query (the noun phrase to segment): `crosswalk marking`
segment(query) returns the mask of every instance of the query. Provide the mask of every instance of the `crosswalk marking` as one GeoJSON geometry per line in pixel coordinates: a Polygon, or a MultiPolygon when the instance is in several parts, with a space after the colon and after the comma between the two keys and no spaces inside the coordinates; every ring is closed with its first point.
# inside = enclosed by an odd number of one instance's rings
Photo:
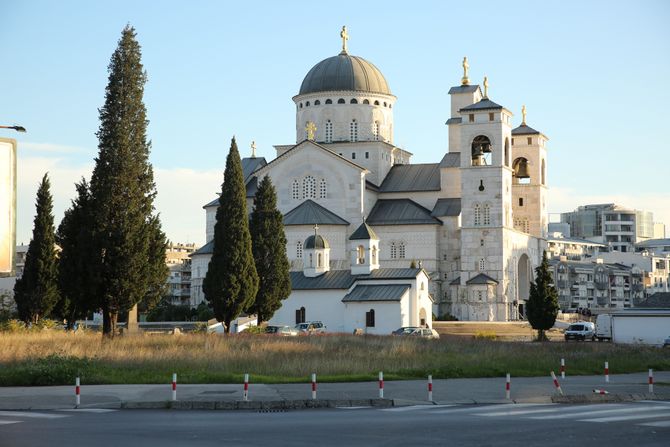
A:
{"type": "Polygon", "coordinates": [[[670,420],[664,420],[666,421],[661,421],[645,423],[638,424],[638,425],[656,427],[670,427],[670,420]]]}
{"type": "Polygon", "coordinates": [[[633,412],[639,412],[663,410],[663,409],[656,406],[640,406],[633,408],[622,408],[602,410],[597,410],[585,411],[573,413],[569,413],[558,415],[545,416],[531,417],[531,419],[536,419],[540,420],[545,419],[567,419],[572,418],[577,419],[583,417],[595,416],[600,414],[604,415],[609,414],[633,412]]]}
{"type": "Polygon", "coordinates": [[[5,425],[19,423],[23,421],[6,420],[0,420],[0,425],[5,425]]]}
{"type": "Polygon", "coordinates": [[[68,415],[53,414],[32,412],[5,411],[0,411],[0,416],[11,417],[21,417],[32,418],[53,419],[69,417],[68,415]]]}
{"type": "Polygon", "coordinates": [[[612,422],[633,420],[644,419],[650,419],[655,418],[666,417],[670,416],[670,409],[661,412],[655,413],[635,414],[623,416],[617,416],[597,418],[584,419],[580,419],[580,421],[585,422],[612,422]]]}

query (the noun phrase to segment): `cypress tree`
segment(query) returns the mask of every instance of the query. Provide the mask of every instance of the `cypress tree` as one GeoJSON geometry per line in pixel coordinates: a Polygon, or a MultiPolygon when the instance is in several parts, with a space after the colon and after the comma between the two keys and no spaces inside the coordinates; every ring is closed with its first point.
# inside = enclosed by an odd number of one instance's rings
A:
{"type": "Polygon", "coordinates": [[[258,277],[254,263],[246,201],[246,192],[240,158],[235,140],[233,137],[225,168],[223,184],[216,215],[213,252],[202,287],[206,298],[212,306],[216,319],[224,323],[226,333],[230,332],[230,323],[253,304],[258,288],[258,277]]]}
{"type": "Polygon", "coordinates": [[[36,324],[40,318],[48,316],[58,301],[57,270],[57,260],[55,244],[54,225],[52,196],[50,192],[50,182],[47,174],[45,174],[38,188],[36,203],[36,215],[34,221],[33,236],[30,242],[26,256],[23,274],[15,283],[14,294],[20,319],[27,323],[36,324]]]}
{"type": "Polygon", "coordinates": [[[153,204],[156,194],[152,168],[149,160],[150,144],[147,140],[146,131],[148,122],[143,97],[144,88],[147,78],[141,62],[141,51],[134,28],[126,26],[108,67],[109,74],[104,105],[99,109],[100,125],[97,135],[99,140],[99,151],[90,186],[93,209],[93,225],[95,245],[100,261],[98,292],[103,313],[103,335],[114,337],[119,313],[125,313],[140,301],[153,294],[160,283],[166,282],[167,268],[158,268],[159,262],[164,264],[164,252],[160,253],[159,261],[157,247],[165,244],[159,221],[153,216],[154,208],[153,204]]]}
{"type": "Polygon", "coordinates": [[[536,274],[535,282],[531,282],[530,287],[530,292],[526,312],[528,320],[532,328],[538,330],[537,341],[548,341],[545,331],[551,329],[555,323],[559,308],[558,301],[558,294],[553,284],[553,280],[549,270],[549,264],[546,255],[543,251],[542,262],[535,270],[536,274]]]}
{"type": "Polygon", "coordinates": [[[288,258],[286,252],[286,238],[283,223],[283,216],[277,208],[277,199],[275,189],[269,176],[265,176],[260,182],[254,200],[254,209],[251,216],[250,228],[252,240],[254,260],[259,279],[259,288],[253,305],[250,310],[258,316],[258,323],[269,320],[281,306],[281,301],[289,296],[291,289],[288,258]]]}
{"type": "Polygon", "coordinates": [[[93,237],[92,226],[93,218],[89,186],[84,178],[80,183],[76,183],[77,198],[73,200],[70,208],[66,211],[56,234],[56,241],[61,248],[59,257],[58,280],[60,292],[60,300],[55,310],[60,318],[67,320],[68,328],[72,328],[75,321],[86,317],[87,313],[100,308],[97,289],[99,281],[98,277],[100,257],[96,255],[93,237]]]}

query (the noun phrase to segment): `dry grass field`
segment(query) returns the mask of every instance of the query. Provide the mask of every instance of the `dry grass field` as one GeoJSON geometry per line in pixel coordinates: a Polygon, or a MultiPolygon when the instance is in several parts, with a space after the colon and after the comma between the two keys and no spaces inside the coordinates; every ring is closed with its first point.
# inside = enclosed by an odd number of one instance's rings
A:
{"type": "Polygon", "coordinates": [[[376,336],[329,335],[286,338],[247,334],[228,336],[198,334],[166,335],[137,335],[105,340],[96,332],[69,333],[57,330],[0,332],[0,386],[70,384],[77,374],[88,384],[117,383],[164,383],[176,371],[182,383],[229,383],[240,382],[245,371],[251,373],[257,383],[306,382],[311,372],[318,372],[321,381],[343,381],[374,380],[378,371],[383,370],[387,379],[420,378],[432,373],[435,378],[503,376],[508,371],[514,376],[535,376],[549,374],[550,369],[557,370],[561,358],[565,358],[571,374],[600,374],[606,359],[613,374],[650,369],[670,370],[670,350],[643,346],[620,346],[607,343],[539,343],[490,340],[485,337],[443,336],[439,341],[406,337],[376,336]]]}

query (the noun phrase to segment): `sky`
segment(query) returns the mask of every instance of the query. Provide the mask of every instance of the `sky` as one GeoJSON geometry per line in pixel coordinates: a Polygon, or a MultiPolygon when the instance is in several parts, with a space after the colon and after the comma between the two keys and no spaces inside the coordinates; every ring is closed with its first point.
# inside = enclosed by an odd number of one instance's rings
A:
{"type": "Polygon", "coordinates": [[[549,213],[567,212],[583,204],[613,202],[631,208],[653,211],[655,220],[670,226],[669,150],[664,142],[670,91],[670,1],[622,1],[357,1],[317,2],[295,1],[61,1],[0,0],[0,42],[3,52],[0,74],[0,125],[23,125],[28,131],[22,134],[0,129],[0,136],[18,139],[17,243],[27,243],[31,236],[37,186],[45,171],[51,178],[56,225],[75,194],[74,183],[83,176],[89,179],[97,152],[98,108],[103,105],[109,60],[127,23],[136,28],[148,77],[145,95],[158,195],[156,203],[168,239],[177,242],[205,243],[205,214],[202,207],[220,191],[226,155],[234,134],[243,157],[250,154],[249,144],[255,139],[259,156],[274,159],[273,145],[295,143],[295,108],[292,100],[310,67],[341,50],[340,28],[347,25],[349,53],[369,60],[381,70],[398,100],[394,108],[394,143],[413,153],[412,163],[438,162],[447,150],[448,135],[445,122],[449,117],[449,88],[460,83],[463,56],[469,57],[471,83],[489,79],[489,98],[515,113],[514,126],[520,124],[522,104],[528,108],[527,124],[549,136],[548,153],[549,213]]]}

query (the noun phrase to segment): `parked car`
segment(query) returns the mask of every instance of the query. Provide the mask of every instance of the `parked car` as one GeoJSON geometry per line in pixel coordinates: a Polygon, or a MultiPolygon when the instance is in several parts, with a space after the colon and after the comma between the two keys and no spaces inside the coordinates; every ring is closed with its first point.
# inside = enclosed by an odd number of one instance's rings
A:
{"type": "Polygon", "coordinates": [[[310,322],[305,322],[297,324],[295,328],[299,333],[308,334],[320,333],[324,333],[327,327],[320,321],[312,321],[310,322]]]}
{"type": "Polygon", "coordinates": [[[596,337],[595,332],[595,327],[594,323],[588,322],[579,322],[570,325],[564,332],[564,336],[566,341],[573,340],[578,340],[585,341],[586,339],[595,340],[596,337]]]}
{"type": "Polygon", "coordinates": [[[420,327],[402,327],[392,332],[392,335],[397,335],[395,336],[404,335],[408,335],[412,333],[418,329],[420,329],[420,327]]]}
{"type": "Polygon", "coordinates": [[[289,326],[273,325],[268,325],[265,329],[265,333],[280,336],[298,336],[298,330],[294,328],[289,326]]]}
{"type": "Polygon", "coordinates": [[[664,340],[664,342],[663,347],[666,348],[670,348],[670,337],[669,337],[664,340]]]}

